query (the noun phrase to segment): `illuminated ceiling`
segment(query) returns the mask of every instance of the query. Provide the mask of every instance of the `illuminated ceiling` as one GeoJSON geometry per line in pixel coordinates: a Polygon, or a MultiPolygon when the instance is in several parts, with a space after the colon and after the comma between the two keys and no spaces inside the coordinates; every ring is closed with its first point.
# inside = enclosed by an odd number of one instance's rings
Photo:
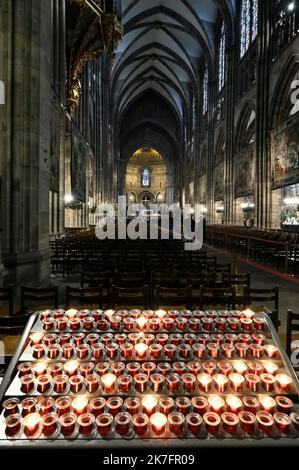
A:
{"type": "Polygon", "coordinates": [[[215,60],[215,24],[220,17],[226,17],[228,25],[233,17],[234,0],[123,0],[122,5],[123,14],[122,21],[124,28],[124,36],[118,47],[113,67],[112,86],[114,101],[114,112],[116,116],[121,116],[140,95],[149,90],[156,92],[166,100],[181,118],[190,105],[191,101],[198,92],[198,85],[199,63],[206,61],[210,68],[215,60]]]}

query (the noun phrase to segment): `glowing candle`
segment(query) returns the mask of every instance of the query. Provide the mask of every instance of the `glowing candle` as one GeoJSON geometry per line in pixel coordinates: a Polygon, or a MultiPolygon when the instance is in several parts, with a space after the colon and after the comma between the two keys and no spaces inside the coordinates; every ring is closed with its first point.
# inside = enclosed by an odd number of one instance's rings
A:
{"type": "Polygon", "coordinates": [[[43,336],[43,333],[39,332],[34,332],[29,335],[31,347],[33,345],[39,344],[43,336]]]}
{"type": "Polygon", "coordinates": [[[206,393],[208,393],[209,392],[211,388],[211,384],[213,380],[211,376],[210,375],[205,373],[202,373],[197,375],[197,379],[199,383],[201,389],[206,393]]]}
{"type": "Polygon", "coordinates": [[[29,437],[34,435],[38,431],[41,418],[39,414],[40,413],[31,413],[33,414],[29,414],[23,419],[23,423],[24,431],[25,435],[29,437]]]}
{"type": "Polygon", "coordinates": [[[277,374],[276,376],[276,380],[280,388],[284,390],[285,391],[290,390],[290,389],[292,382],[292,378],[285,374],[277,374]]]}
{"type": "Polygon", "coordinates": [[[140,317],[136,319],[136,323],[138,326],[140,330],[144,330],[146,327],[147,323],[147,319],[143,317],[140,317]]]}
{"type": "Polygon", "coordinates": [[[261,396],[259,399],[260,402],[264,410],[268,412],[269,413],[273,413],[274,410],[276,406],[276,402],[275,401],[272,397],[268,396],[261,396]]]}
{"type": "Polygon", "coordinates": [[[251,319],[255,316],[255,313],[253,311],[249,309],[245,309],[242,313],[243,313],[244,317],[251,319]]]}
{"type": "Polygon", "coordinates": [[[215,396],[211,396],[208,398],[208,402],[213,411],[217,413],[220,413],[223,408],[225,404],[224,400],[220,396],[214,395],[215,396]]]}
{"type": "Polygon", "coordinates": [[[110,310],[105,310],[104,313],[109,320],[110,320],[113,315],[115,314],[115,310],[109,309],[110,310]]]}
{"type": "Polygon", "coordinates": [[[75,397],[72,402],[72,407],[76,414],[79,415],[85,413],[88,405],[88,401],[87,397],[83,396],[77,396],[79,397],[75,397]]]}
{"type": "Polygon", "coordinates": [[[141,398],[141,405],[142,405],[146,413],[150,416],[154,411],[158,403],[158,401],[156,397],[151,395],[147,395],[141,398]]]}
{"type": "Polygon", "coordinates": [[[117,378],[115,374],[108,373],[103,375],[102,375],[101,379],[103,386],[104,392],[107,393],[111,393],[113,390],[117,378]]]}
{"type": "Polygon", "coordinates": [[[228,379],[225,375],[221,374],[215,374],[213,377],[213,379],[216,384],[216,388],[217,392],[222,393],[225,391],[227,383],[228,383],[228,379]]]}
{"type": "Polygon", "coordinates": [[[74,309],[70,309],[66,311],[65,314],[68,318],[72,319],[72,318],[76,317],[78,310],[74,309]]]}
{"type": "Polygon", "coordinates": [[[155,315],[160,319],[162,319],[164,316],[165,318],[166,312],[167,311],[161,310],[157,310],[156,312],[155,310],[155,315]]]}
{"type": "Polygon", "coordinates": [[[150,417],[150,421],[153,432],[158,435],[162,434],[165,430],[166,422],[167,424],[167,419],[165,415],[161,413],[155,413],[150,417]]]}
{"type": "Polygon", "coordinates": [[[242,375],[243,374],[248,370],[248,368],[245,362],[239,361],[233,364],[234,369],[237,373],[242,375]]]}
{"type": "Polygon", "coordinates": [[[237,414],[241,411],[243,404],[241,400],[238,397],[231,395],[226,398],[226,402],[231,412],[237,414]]]}
{"type": "Polygon", "coordinates": [[[75,375],[77,371],[79,366],[79,362],[75,361],[69,361],[64,364],[64,369],[68,376],[70,376],[75,375]]]}
{"type": "Polygon", "coordinates": [[[267,373],[270,374],[274,375],[275,373],[278,369],[279,368],[278,365],[270,361],[265,361],[264,363],[263,361],[263,366],[267,373]]]}
{"type": "Polygon", "coordinates": [[[144,343],[137,343],[134,347],[136,353],[139,358],[144,358],[146,355],[147,350],[148,352],[148,346],[144,343]]]}
{"type": "Polygon", "coordinates": [[[46,364],[42,362],[38,362],[38,363],[33,364],[32,369],[36,376],[40,376],[44,374],[46,370],[47,366],[46,364]]]}
{"type": "Polygon", "coordinates": [[[234,373],[229,375],[229,379],[232,385],[234,391],[240,391],[245,380],[243,376],[242,375],[237,373],[234,373]]]}
{"type": "Polygon", "coordinates": [[[267,356],[270,358],[276,357],[278,352],[278,348],[276,346],[269,344],[266,345],[265,344],[263,348],[267,356]]]}

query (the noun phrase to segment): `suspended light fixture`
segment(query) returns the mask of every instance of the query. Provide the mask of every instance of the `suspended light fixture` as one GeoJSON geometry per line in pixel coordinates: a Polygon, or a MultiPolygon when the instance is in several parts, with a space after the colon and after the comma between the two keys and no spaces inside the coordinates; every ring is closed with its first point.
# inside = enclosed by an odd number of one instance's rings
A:
{"type": "Polygon", "coordinates": [[[240,205],[241,209],[245,212],[247,211],[251,211],[255,208],[255,204],[251,202],[244,202],[246,203],[241,203],[240,205]]]}
{"type": "Polygon", "coordinates": [[[287,9],[291,12],[292,11],[294,11],[295,7],[295,2],[290,2],[288,5],[287,9]]]}
{"type": "Polygon", "coordinates": [[[64,201],[67,205],[68,204],[74,201],[74,197],[70,194],[66,195],[65,194],[64,201]]]}
{"type": "Polygon", "coordinates": [[[299,198],[298,196],[296,197],[289,197],[284,199],[284,204],[289,206],[298,205],[299,203],[299,198]]]}

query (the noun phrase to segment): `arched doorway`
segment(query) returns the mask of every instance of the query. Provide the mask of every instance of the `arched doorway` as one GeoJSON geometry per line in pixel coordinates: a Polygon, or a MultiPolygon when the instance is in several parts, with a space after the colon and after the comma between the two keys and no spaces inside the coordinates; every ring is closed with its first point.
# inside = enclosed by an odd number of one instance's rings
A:
{"type": "Polygon", "coordinates": [[[159,195],[159,202],[164,202],[168,184],[168,177],[166,161],[159,151],[147,146],[145,146],[134,152],[134,153],[128,161],[126,169],[126,191],[128,203],[130,201],[130,194],[135,193],[138,202],[143,204],[147,207],[151,204],[155,203],[157,199],[157,195],[159,195]]]}

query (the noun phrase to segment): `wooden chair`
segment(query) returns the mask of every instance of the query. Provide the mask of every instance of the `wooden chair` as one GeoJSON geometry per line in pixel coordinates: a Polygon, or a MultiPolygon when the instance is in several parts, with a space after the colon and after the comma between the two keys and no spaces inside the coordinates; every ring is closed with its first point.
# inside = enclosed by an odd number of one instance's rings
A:
{"type": "MultiPolygon", "coordinates": [[[[291,346],[292,344],[292,340],[293,332],[299,332],[299,314],[297,313],[293,313],[293,311],[289,310],[287,314],[287,322],[286,343],[286,351],[288,356],[290,357],[292,352],[291,346]]],[[[299,350],[299,347],[295,348],[299,350]]],[[[297,367],[299,370],[299,365],[297,367]]]]}
{"type": "MultiPolygon", "coordinates": [[[[202,309],[206,306],[212,306],[221,305],[230,306],[231,308],[235,308],[236,297],[235,294],[235,287],[223,288],[218,287],[214,288],[206,287],[202,286],[200,294],[200,308],[202,309]]],[[[192,298],[192,305],[195,305],[192,298]]]]}
{"type": "Polygon", "coordinates": [[[3,304],[7,304],[8,308],[8,310],[6,313],[6,308],[5,310],[5,314],[8,313],[9,316],[12,316],[14,312],[13,305],[13,288],[14,287],[10,286],[6,288],[0,288],[0,304],[5,303],[3,304]]]}
{"type": "Polygon", "coordinates": [[[223,287],[225,286],[229,287],[233,286],[246,288],[250,288],[251,280],[251,275],[250,273],[242,274],[233,274],[225,272],[222,272],[222,281],[223,287]]]}
{"type": "Polygon", "coordinates": [[[120,287],[144,287],[147,283],[147,276],[145,271],[137,272],[131,271],[133,272],[122,272],[118,273],[114,276],[114,280],[115,280],[114,284],[120,287]]]}
{"type": "Polygon", "coordinates": [[[87,273],[85,272],[81,273],[81,288],[88,287],[95,287],[102,286],[106,288],[111,288],[111,287],[113,283],[113,275],[112,271],[105,271],[101,272],[87,273]]]}
{"type": "Polygon", "coordinates": [[[191,286],[185,287],[174,287],[172,288],[162,287],[158,285],[155,288],[155,294],[154,299],[156,308],[163,306],[184,306],[188,307],[191,302],[191,286]]]}
{"type": "Polygon", "coordinates": [[[192,286],[192,289],[200,289],[201,286],[208,287],[217,287],[215,286],[216,280],[216,273],[214,272],[187,272],[186,275],[188,282],[188,284],[192,286]]]}
{"type": "Polygon", "coordinates": [[[53,287],[49,288],[29,288],[21,285],[21,312],[25,314],[28,309],[28,304],[34,309],[30,311],[37,310],[46,306],[54,309],[58,309],[58,286],[53,287]],[[47,304],[43,305],[46,300],[47,304]],[[38,305],[34,304],[38,303],[38,305]]]}
{"type": "Polygon", "coordinates": [[[147,309],[149,301],[148,298],[148,286],[146,285],[142,287],[130,287],[112,286],[112,305],[114,306],[118,305],[119,306],[143,306],[147,309]]]}
{"type": "Polygon", "coordinates": [[[279,313],[279,287],[278,286],[269,289],[247,288],[244,289],[244,298],[242,299],[238,297],[237,301],[239,305],[244,305],[249,306],[256,302],[260,305],[264,302],[269,302],[273,303],[272,309],[274,313],[271,318],[277,331],[280,325],[279,316],[278,311],[279,313]]]}
{"type": "Polygon", "coordinates": [[[71,304],[88,305],[97,305],[99,308],[103,306],[108,304],[109,300],[109,296],[105,294],[103,286],[84,288],[77,288],[66,286],[65,293],[66,301],[66,305],[68,308],[71,304]]]}

